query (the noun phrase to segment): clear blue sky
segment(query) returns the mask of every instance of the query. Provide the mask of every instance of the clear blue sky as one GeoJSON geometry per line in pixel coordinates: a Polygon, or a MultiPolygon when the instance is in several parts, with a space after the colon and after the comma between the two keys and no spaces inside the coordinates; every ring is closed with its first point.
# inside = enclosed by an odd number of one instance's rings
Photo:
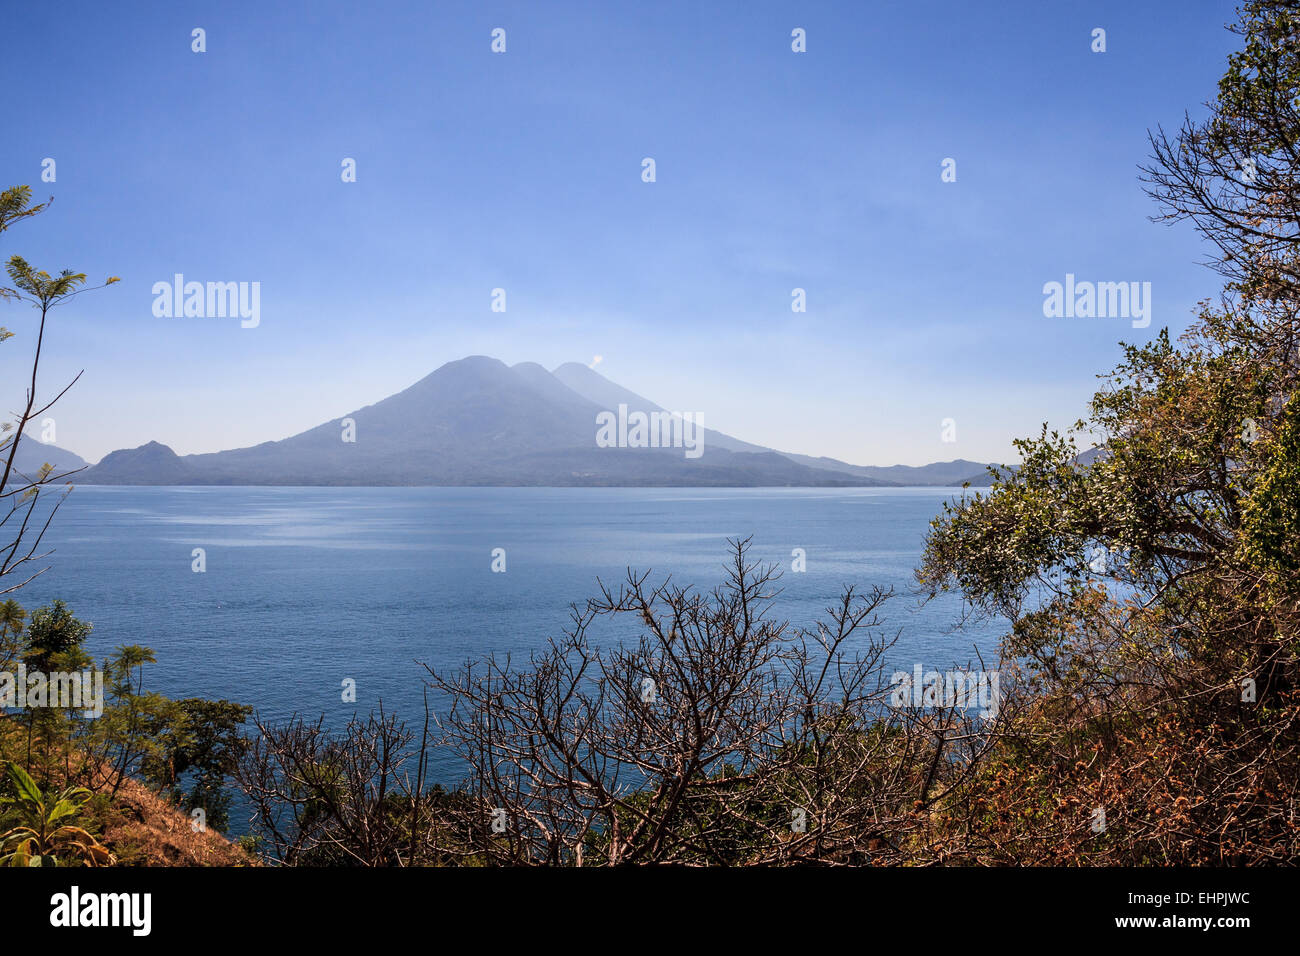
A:
{"type": "MultiPolygon", "coordinates": [[[[85,377],[57,409],[58,443],[89,458],[156,439],[186,454],[281,438],[394,393],[450,359],[485,353],[509,362],[590,362],[614,381],[748,441],[865,464],[1008,458],[1011,438],[1076,418],[1118,345],[1187,325],[1195,302],[1220,288],[1191,229],[1156,225],[1136,177],[1150,126],[1174,125],[1212,96],[1234,38],[1223,29],[1234,8],[1217,0],[975,3],[556,3],[262,2],[7,5],[1,75],[9,107],[0,141],[0,179],[56,197],[50,212],[5,234],[0,252],[124,281],[69,305],[52,328],[45,382],[51,388],[84,367],[85,377]],[[1153,323],[1140,331],[1124,319],[1045,319],[1042,286],[1069,273],[1091,280],[1152,282],[1153,323]],[[261,282],[261,326],[244,330],[236,319],[154,317],[152,286],[180,271],[187,279],[261,282]],[[791,288],[807,289],[808,312],[790,312],[791,288]],[[506,288],[508,312],[489,311],[492,288],[506,288]],[[342,158],[356,158],[358,182],[340,182],[342,158]],[[941,419],[957,420],[957,443],[941,443],[941,419]],[[807,30],[807,53],[790,51],[792,28],[807,30]],[[1092,28],[1107,30],[1107,52],[1090,52],[1092,28]],[[191,53],[192,28],[206,29],[207,53],[191,53]],[[957,183],[940,182],[943,158],[957,160],[957,183]],[[57,160],[57,182],[40,183],[43,158],[57,160]],[[490,52],[494,27],[507,30],[507,53],[490,52]],[[641,159],[656,159],[657,183],[641,182],[641,159]]],[[[0,348],[4,405],[16,407],[32,316],[2,304],[0,322],[21,335],[0,348]]]]}

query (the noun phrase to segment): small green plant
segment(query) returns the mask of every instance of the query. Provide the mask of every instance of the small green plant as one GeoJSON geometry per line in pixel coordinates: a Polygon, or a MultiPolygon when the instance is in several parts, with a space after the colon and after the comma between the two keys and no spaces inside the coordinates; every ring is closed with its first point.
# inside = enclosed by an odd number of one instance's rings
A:
{"type": "Polygon", "coordinates": [[[91,794],[89,790],[79,787],[68,788],[55,795],[43,793],[29,774],[12,761],[7,764],[8,776],[17,796],[0,798],[0,803],[15,806],[22,823],[0,834],[0,866],[54,866],[81,863],[88,866],[111,865],[115,858],[93,835],[73,823],[91,794]]]}

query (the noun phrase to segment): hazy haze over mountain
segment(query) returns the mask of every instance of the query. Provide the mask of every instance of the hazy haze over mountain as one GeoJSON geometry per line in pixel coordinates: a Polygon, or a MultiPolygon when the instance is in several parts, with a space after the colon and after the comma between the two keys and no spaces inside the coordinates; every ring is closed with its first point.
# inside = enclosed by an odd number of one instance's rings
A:
{"type": "MultiPolygon", "coordinates": [[[[53,466],[55,476],[84,467],[87,463],[79,456],[54,444],[43,443],[30,434],[24,434],[18,445],[14,461],[14,467],[19,473],[30,476],[35,474],[43,464],[48,463],[53,466]]],[[[0,454],[0,468],[7,459],[10,448],[7,444],[0,454]]]]}
{"type": "Polygon", "coordinates": [[[958,461],[915,468],[854,466],[827,458],[787,455],[707,428],[707,412],[698,416],[703,427],[698,458],[683,447],[599,447],[596,438],[600,413],[666,412],[661,406],[620,386],[586,366],[568,362],[552,372],[533,362],[510,366],[490,357],[473,356],[447,364],[395,395],[285,439],[217,453],[181,456],[155,441],[134,449],[114,451],[79,477],[87,484],[439,485],[542,485],[859,486],[961,483],[981,470],[980,462],[958,461]],[[344,440],[354,430],[355,441],[344,440]]]}

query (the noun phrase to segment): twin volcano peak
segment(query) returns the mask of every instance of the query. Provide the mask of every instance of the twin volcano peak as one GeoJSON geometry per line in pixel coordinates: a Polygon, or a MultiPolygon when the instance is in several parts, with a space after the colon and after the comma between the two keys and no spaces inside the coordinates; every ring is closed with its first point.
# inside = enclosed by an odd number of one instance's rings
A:
{"type": "Polygon", "coordinates": [[[980,463],[950,462],[941,482],[931,481],[930,466],[887,477],[866,466],[779,452],[709,429],[700,429],[700,454],[691,458],[680,448],[604,447],[596,440],[601,413],[665,412],[663,407],[607,379],[589,366],[569,361],[550,371],[533,361],[509,365],[489,356],[475,355],[447,363],[399,393],[288,438],[221,452],[180,456],[158,441],[112,453],[78,477],[86,484],[701,486],[869,486],[946,483],[979,477],[980,463]]]}

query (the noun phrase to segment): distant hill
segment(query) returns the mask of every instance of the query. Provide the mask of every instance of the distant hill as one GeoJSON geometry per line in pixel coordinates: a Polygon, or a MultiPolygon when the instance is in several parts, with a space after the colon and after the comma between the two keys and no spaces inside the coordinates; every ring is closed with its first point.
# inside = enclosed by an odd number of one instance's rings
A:
{"type": "Polygon", "coordinates": [[[987,466],[982,463],[961,459],[951,461],[934,463],[922,466],[908,466],[868,467],[861,469],[867,475],[903,485],[959,485],[970,480],[972,474],[979,474],[983,480],[984,470],[987,466]]]}
{"type": "MultiPolygon", "coordinates": [[[[14,464],[14,469],[22,475],[32,476],[36,474],[44,463],[53,465],[55,476],[85,467],[87,463],[79,456],[55,445],[43,443],[26,432],[18,443],[14,464]]],[[[6,445],[0,453],[0,469],[7,458],[10,446],[6,445]]]]}
{"type": "MultiPolygon", "coordinates": [[[[868,478],[887,486],[959,486],[977,472],[978,476],[972,484],[988,484],[987,465],[962,459],[919,466],[858,466],[827,457],[818,457],[782,452],[783,456],[795,462],[815,469],[846,473],[855,477],[868,478]]],[[[553,374],[572,389],[603,407],[614,408],[621,402],[628,405],[629,409],[662,410],[658,405],[610,381],[587,366],[577,363],[567,363],[555,369],[553,374]]],[[[739,440],[706,428],[707,440],[716,446],[738,451],[770,453],[772,449],[739,440]]]]}
{"type": "Polygon", "coordinates": [[[1079,454],[1075,459],[1075,463],[1079,465],[1090,465],[1096,461],[1105,459],[1109,453],[1104,447],[1099,446],[1095,446],[1079,454]]]}
{"type": "Polygon", "coordinates": [[[960,483],[964,484],[968,484],[972,487],[977,488],[984,488],[991,487],[993,479],[986,469],[978,473],[969,476],[960,483]]]}
{"type": "Polygon", "coordinates": [[[152,441],[135,449],[115,451],[104,457],[101,461],[82,476],[82,483],[120,483],[112,481],[85,481],[86,477],[96,473],[111,477],[115,475],[153,475],[153,480],[132,483],[169,485],[188,483],[195,475],[194,469],[189,466],[170,448],[157,442],[152,441]]]}
{"type": "MultiPolygon", "coordinates": [[[[1107,457],[1108,453],[1104,447],[1095,446],[1075,456],[1074,464],[1079,467],[1086,467],[1097,461],[1102,460],[1107,457]]],[[[967,478],[965,482],[974,487],[990,487],[993,480],[986,467],[984,470],[967,478]]],[[[1015,474],[1016,466],[1001,466],[1001,471],[1005,474],[1015,474]]]]}
{"type": "Polygon", "coordinates": [[[285,439],[217,453],[181,456],[157,442],[112,453],[78,477],[88,484],[698,486],[894,486],[906,484],[950,485],[980,468],[979,463],[959,461],[916,467],[858,467],[832,459],[786,454],[703,428],[702,454],[694,458],[682,448],[598,447],[596,417],[602,413],[665,413],[665,409],[575,362],[550,371],[532,362],[508,366],[493,358],[475,356],[448,363],[396,395],[285,439]],[[343,441],[350,418],[356,441],[343,441]]]}

